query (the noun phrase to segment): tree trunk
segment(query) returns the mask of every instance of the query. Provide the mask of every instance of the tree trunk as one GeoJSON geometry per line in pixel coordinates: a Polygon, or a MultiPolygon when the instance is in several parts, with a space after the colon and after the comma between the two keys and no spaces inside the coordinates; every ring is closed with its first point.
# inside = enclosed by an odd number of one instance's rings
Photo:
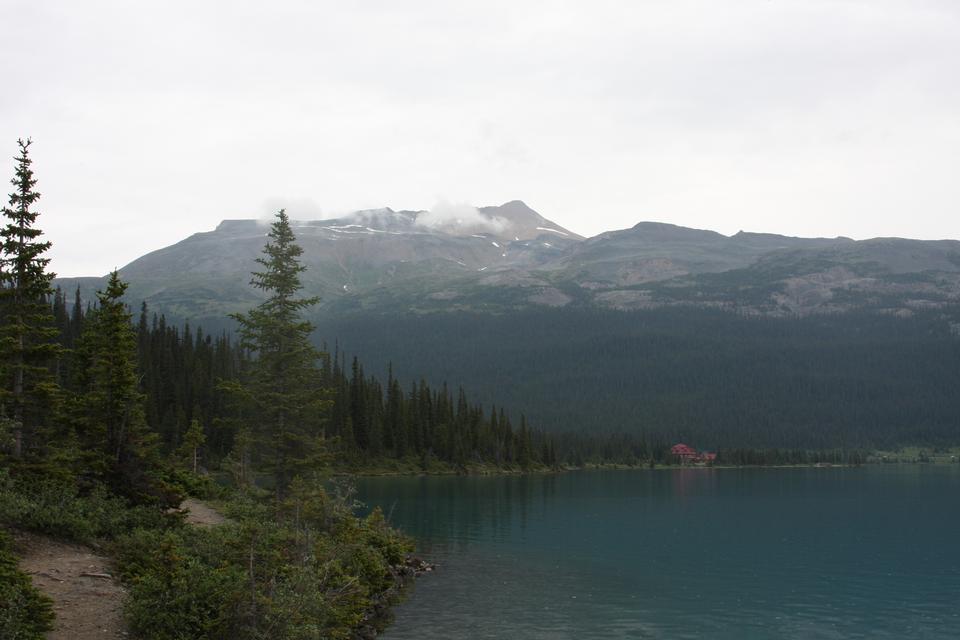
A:
{"type": "MultiPolygon", "coordinates": [[[[13,388],[14,418],[14,458],[19,459],[23,457],[23,397],[24,375],[24,335],[23,330],[24,318],[20,315],[23,311],[22,287],[24,280],[22,261],[17,262],[13,296],[13,307],[17,315],[15,317],[17,329],[17,349],[14,361],[14,383],[13,388]]],[[[21,222],[18,238],[17,256],[24,256],[24,237],[23,226],[21,222]]]]}
{"type": "Polygon", "coordinates": [[[285,437],[285,427],[284,414],[281,412],[278,418],[277,451],[276,455],[275,484],[277,509],[279,510],[284,495],[286,472],[285,449],[284,443],[285,437]]]}
{"type": "Polygon", "coordinates": [[[255,629],[256,627],[257,605],[257,597],[256,583],[254,569],[254,540],[251,540],[251,544],[249,552],[248,567],[251,594],[250,615],[251,627],[255,629]]]}
{"type": "Polygon", "coordinates": [[[14,382],[13,391],[14,413],[13,417],[14,423],[14,443],[13,454],[16,459],[22,458],[23,452],[23,380],[24,376],[23,365],[23,354],[24,342],[22,333],[18,337],[18,346],[17,355],[14,365],[14,382]]]}
{"type": "Polygon", "coordinates": [[[13,454],[15,458],[20,459],[22,456],[22,442],[23,436],[22,429],[19,422],[15,422],[15,425],[13,433],[14,440],[13,447],[13,454]]]}

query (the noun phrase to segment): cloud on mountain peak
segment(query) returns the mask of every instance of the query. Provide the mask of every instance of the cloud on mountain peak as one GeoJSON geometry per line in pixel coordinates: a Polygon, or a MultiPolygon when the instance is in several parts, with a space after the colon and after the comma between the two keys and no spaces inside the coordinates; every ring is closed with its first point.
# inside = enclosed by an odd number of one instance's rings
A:
{"type": "Polygon", "coordinates": [[[467,203],[458,203],[440,199],[430,210],[420,213],[417,218],[417,224],[433,229],[446,230],[456,229],[461,232],[471,231],[476,232],[486,232],[497,234],[504,232],[510,225],[509,221],[500,217],[486,215],[474,206],[467,203]]]}

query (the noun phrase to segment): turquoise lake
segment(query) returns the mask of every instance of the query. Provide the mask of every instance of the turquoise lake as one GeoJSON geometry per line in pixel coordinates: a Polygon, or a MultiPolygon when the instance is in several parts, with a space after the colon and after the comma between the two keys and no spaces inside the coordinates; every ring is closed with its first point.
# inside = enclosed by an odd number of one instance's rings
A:
{"type": "Polygon", "coordinates": [[[575,472],[566,474],[499,477],[368,478],[357,481],[361,501],[382,507],[395,525],[417,538],[419,555],[438,564],[438,570],[419,579],[383,637],[387,640],[445,638],[825,638],[960,638],[960,466],[911,466],[811,469],[697,469],[575,472]]]}

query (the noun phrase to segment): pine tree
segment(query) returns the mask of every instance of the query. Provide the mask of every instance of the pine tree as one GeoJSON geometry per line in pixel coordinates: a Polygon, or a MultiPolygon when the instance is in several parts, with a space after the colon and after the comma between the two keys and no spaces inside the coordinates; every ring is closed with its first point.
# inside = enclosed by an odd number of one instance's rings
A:
{"type": "Polygon", "coordinates": [[[531,437],[530,431],[527,426],[525,416],[521,413],[521,424],[518,436],[517,453],[517,461],[523,470],[528,470],[532,463],[533,455],[531,437]]]}
{"type": "Polygon", "coordinates": [[[78,286],[75,292],[74,302],[70,317],[70,324],[66,346],[72,347],[81,334],[84,316],[84,311],[82,303],[80,287],[78,286]]]}
{"type": "Polygon", "coordinates": [[[50,259],[43,257],[52,243],[38,240],[43,232],[35,227],[39,213],[31,208],[39,198],[29,156],[30,140],[17,140],[21,152],[15,159],[17,163],[15,176],[12,181],[16,191],[9,196],[9,205],[2,210],[7,222],[0,232],[0,356],[2,383],[0,387],[0,412],[7,411],[13,422],[13,453],[16,458],[21,458],[26,450],[41,445],[41,433],[49,424],[58,394],[58,388],[51,369],[62,350],[55,341],[59,334],[48,299],[53,293],[51,285],[54,274],[46,270],[50,259]]]}
{"type": "Polygon", "coordinates": [[[159,466],[157,437],[148,430],[144,412],[145,396],[140,392],[137,359],[137,336],[122,298],[127,286],[114,271],[110,276],[106,290],[98,293],[99,307],[88,314],[76,352],[76,367],[79,385],[75,405],[74,424],[85,458],[85,470],[106,481],[116,490],[138,500],[150,500],[162,498],[160,485],[153,473],[159,466]]]}
{"type": "Polygon", "coordinates": [[[264,465],[273,475],[278,506],[282,501],[288,487],[297,474],[323,457],[323,447],[320,414],[324,404],[320,386],[320,372],[317,365],[320,354],[308,340],[314,326],[301,318],[302,311],[316,303],[319,299],[297,297],[301,288],[300,275],[305,269],[298,260],[303,250],[297,245],[286,212],[281,209],[272,225],[262,257],[257,260],[264,270],[252,273],[251,285],[267,293],[267,299],[249,312],[232,316],[240,325],[241,346],[250,350],[255,357],[244,385],[244,392],[255,404],[257,414],[253,423],[258,450],[265,454],[264,465]]]}
{"type": "Polygon", "coordinates": [[[181,450],[181,456],[185,460],[194,474],[198,473],[199,459],[199,452],[206,440],[205,434],[198,418],[194,417],[192,420],[189,427],[184,435],[181,450]]]}
{"type": "Polygon", "coordinates": [[[402,408],[403,404],[403,394],[398,380],[392,376],[392,364],[388,372],[386,432],[390,435],[385,445],[393,450],[395,457],[402,458],[407,454],[407,440],[402,408]]]}

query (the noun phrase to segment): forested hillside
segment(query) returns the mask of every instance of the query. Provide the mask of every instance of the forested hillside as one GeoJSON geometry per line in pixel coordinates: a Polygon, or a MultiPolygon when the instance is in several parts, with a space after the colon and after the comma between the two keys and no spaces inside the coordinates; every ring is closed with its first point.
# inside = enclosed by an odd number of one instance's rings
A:
{"type": "MultiPolygon", "coordinates": [[[[465,470],[468,464],[488,464],[493,467],[514,466],[519,469],[559,463],[553,441],[527,425],[522,414],[513,419],[502,409],[482,407],[472,402],[463,388],[453,389],[442,383],[433,388],[423,380],[405,386],[388,371],[382,379],[365,373],[363,365],[356,357],[349,359],[336,349],[319,351],[319,375],[314,397],[323,403],[322,428],[332,450],[338,453],[333,463],[344,468],[371,466],[383,458],[408,459],[427,468],[433,461],[450,465],[450,469],[465,470]]],[[[231,386],[251,367],[251,355],[228,333],[212,336],[197,328],[168,326],[164,317],[151,314],[143,304],[136,327],[140,385],[144,393],[146,417],[166,451],[174,455],[189,438],[190,425],[196,421],[202,433],[203,467],[239,463],[237,445],[244,436],[243,405],[231,400],[231,386]]],[[[53,309],[63,344],[75,345],[84,328],[88,312],[76,296],[71,304],[59,290],[53,297],[53,309]]],[[[59,383],[69,390],[73,377],[69,359],[58,367],[59,383]]],[[[570,459],[583,453],[569,450],[570,459]]]]}
{"type": "Polygon", "coordinates": [[[960,343],[953,323],[955,308],[918,312],[907,318],[866,312],[798,318],[764,318],[691,307],[628,312],[589,309],[533,310],[508,314],[356,314],[320,323],[317,335],[341,340],[341,348],[382,369],[393,360],[396,375],[441,380],[473,390],[478,401],[494,399],[508,407],[522,407],[531,423],[549,430],[597,433],[624,431],[700,443],[706,447],[890,447],[902,444],[946,444],[960,441],[960,394],[960,343]]]}
{"type": "MultiPolygon", "coordinates": [[[[887,448],[915,444],[936,446],[956,443],[960,435],[954,416],[960,415],[960,345],[950,309],[921,312],[907,318],[865,312],[801,318],[748,317],[722,311],[683,308],[628,312],[589,309],[533,310],[500,315],[468,313],[438,314],[350,315],[320,323],[313,336],[321,350],[322,387],[329,404],[324,423],[325,434],[336,439],[347,464],[360,468],[379,458],[408,459],[426,464],[432,459],[449,464],[552,464],[588,459],[594,445],[577,446],[541,436],[540,432],[589,434],[600,440],[622,432],[636,437],[639,457],[656,442],[691,441],[707,448],[758,447],[797,448],[887,448]]],[[[207,436],[204,455],[217,463],[230,454],[238,428],[221,382],[236,379],[247,365],[247,356],[228,332],[210,336],[200,328],[172,326],[144,306],[138,320],[138,347],[147,415],[169,450],[178,447],[191,421],[198,418],[207,436]]],[[[57,297],[54,307],[67,346],[82,323],[83,305],[57,297]]],[[[69,359],[59,365],[65,384],[69,384],[69,359]]]]}
{"type": "MultiPolygon", "coordinates": [[[[352,356],[378,379],[364,383],[365,410],[345,421],[345,401],[334,404],[328,429],[364,455],[422,456],[425,450],[446,461],[515,460],[502,446],[482,446],[461,427],[467,418],[430,417],[440,429],[409,426],[422,413],[404,409],[404,419],[389,416],[395,377],[410,407],[421,406],[421,379],[437,390],[447,383],[447,400],[431,402],[431,407],[459,405],[459,386],[488,411],[501,405],[516,432],[524,413],[535,430],[603,436],[624,432],[646,443],[679,439],[710,447],[892,447],[908,444],[954,444],[960,439],[956,424],[960,311],[960,242],[899,239],[799,238],[744,232],[733,235],[646,222],[584,240],[517,201],[478,210],[473,226],[428,224],[432,213],[384,209],[356,212],[338,219],[292,222],[292,229],[303,238],[304,292],[322,299],[304,315],[315,324],[314,345],[335,351],[326,380],[346,398],[343,385],[334,381],[335,368],[355,385],[352,356]],[[399,440],[392,435],[400,423],[407,425],[399,440]]],[[[231,221],[138,259],[120,271],[132,280],[128,305],[150,304],[149,315],[166,314],[167,325],[201,324],[216,335],[238,328],[228,313],[248,310],[262,299],[245,281],[265,229],[256,220],[231,221]]],[[[67,278],[59,283],[70,296],[78,286],[85,301],[103,281],[67,278]]],[[[167,432],[180,415],[156,416],[167,432]]],[[[576,459],[571,447],[557,452],[561,460],[576,459]]]]}

